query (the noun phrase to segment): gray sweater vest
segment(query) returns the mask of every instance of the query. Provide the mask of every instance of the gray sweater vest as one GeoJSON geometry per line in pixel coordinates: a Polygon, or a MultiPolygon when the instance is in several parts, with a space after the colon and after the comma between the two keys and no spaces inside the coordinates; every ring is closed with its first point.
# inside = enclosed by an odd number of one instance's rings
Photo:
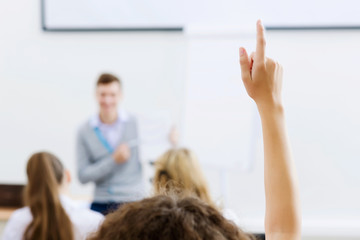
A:
{"type": "MultiPolygon", "coordinates": [[[[94,130],[90,125],[88,121],[79,128],[77,139],[77,158],[78,176],[81,183],[95,182],[94,202],[104,203],[113,202],[126,202],[140,200],[144,195],[144,191],[141,162],[139,160],[139,151],[138,146],[134,146],[130,147],[131,151],[131,155],[127,162],[120,164],[115,163],[111,155],[103,144],[98,138],[94,130]]],[[[120,139],[119,144],[124,143],[138,141],[138,137],[136,120],[131,116],[124,124],[122,137],[120,139]]]]}

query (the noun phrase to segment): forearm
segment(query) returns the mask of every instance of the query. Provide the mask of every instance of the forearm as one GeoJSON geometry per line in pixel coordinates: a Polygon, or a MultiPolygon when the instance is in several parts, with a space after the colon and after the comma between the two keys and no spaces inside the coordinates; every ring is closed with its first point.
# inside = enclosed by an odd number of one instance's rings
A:
{"type": "Polygon", "coordinates": [[[79,178],[80,182],[83,183],[94,182],[99,181],[109,176],[114,170],[117,164],[115,162],[112,158],[111,155],[110,155],[100,159],[94,163],[89,163],[89,159],[86,159],[82,160],[88,163],[86,164],[82,164],[80,165],[78,170],[79,178]]]}
{"type": "Polygon", "coordinates": [[[266,227],[267,232],[299,232],[300,224],[300,215],[298,199],[298,191],[297,182],[295,178],[295,170],[286,129],[284,111],[281,103],[270,107],[258,107],[261,118],[263,132],[264,150],[264,156],[265,160],[264,167],[265,174],[264,178],[265,182],[266,210],[266,227]]]}

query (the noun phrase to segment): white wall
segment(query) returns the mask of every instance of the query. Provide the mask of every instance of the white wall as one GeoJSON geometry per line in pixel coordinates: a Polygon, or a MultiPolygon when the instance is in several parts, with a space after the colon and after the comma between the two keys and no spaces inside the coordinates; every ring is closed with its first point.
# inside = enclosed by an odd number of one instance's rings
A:
{"type": "MultiPolygon", "coordinates": [[[[0,182],[25,182],[24,168],[27,158],[31,152],[42,149],[51,151],[58,155],[75,175],[74,143],[77,126],[96,110],[93,98],[93,86],[97,75],[103,71],[110,71],[118,74],[124,79],[126,98],[125,106],[133,111],[143,113],[154,111],[168,113],[173,121],[181,123],[184,112],[184,81],[195,73],[188,73],[189,40],[183,34],[135,33],[45,33],[41,31],[39,1],[7,1],[0,1],[0,121],[1,125],[0,144],[0,182]]],[[[268,32],[268,53],[282,63],[285,69],[284,94],[287,110],[289,132],[299,173],[303,210],[305,235],[330,235],[344,239],[344,235],[359,236],[358,226],[360,213],[359,178],[357,172],[359,155],[358,148],[360,132],[359,122],[360,114],[357,104],[360,100],[358,63],[360,32],[329,31],[325,32],[268,32]]],[[[257,142],[253,171],[239,173],[240,166],[235,166],[222,177],[218,170],[204,164],[213,194],[218,199],[221,192],[225,193],[227,206],[235,210],[247,224],[247,229],[259,229],[262,223],[264,204],[261,145],[257,142]]],[[[91,189],[80,186],[76,180],[71,190],[73,194],[88,194],[91,189]]],[[[238,36],[231,36],[231,47],[238,36]]]]}

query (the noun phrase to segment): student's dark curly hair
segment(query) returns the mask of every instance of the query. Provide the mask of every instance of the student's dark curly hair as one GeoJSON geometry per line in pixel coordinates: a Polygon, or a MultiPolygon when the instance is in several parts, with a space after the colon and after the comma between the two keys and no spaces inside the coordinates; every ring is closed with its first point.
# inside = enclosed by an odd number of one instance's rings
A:
{"type": "Polygon", "coordinates": [[[179,198],[175,196],[168,196],[161,195],[131,203],[124,205],[114,212],[108,215],[99,230],[87,240],[185,240],[251,240],[255,238],[245,233],[229,220],[225,219],[219,211],[200,200],[192,197],[179,198]]]}

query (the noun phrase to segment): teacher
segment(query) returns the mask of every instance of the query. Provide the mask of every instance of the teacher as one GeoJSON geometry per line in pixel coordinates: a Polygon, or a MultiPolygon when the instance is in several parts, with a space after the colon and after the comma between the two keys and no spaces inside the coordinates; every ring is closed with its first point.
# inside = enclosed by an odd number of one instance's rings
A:
{"type": "Polygon", "coordinates": [[[99,108],[99,113],[95,115],[82,125],[78,131],[77,142],[77,154],[78,176],[81,183],[95,182],[95,189],[93,202],[90,208],[105,215],[110,211],[115,209],[124,203],[135,201],[143,198],[144,194],[144,190],[142,174],[142,167],[139,159],[138,138],[138,132],[136,119],[121,108],[119,106],[123,98],[122,84],[119,78],[111,74],[104,73],[100,76],[96,84],[96,98],[99,108]]]}

